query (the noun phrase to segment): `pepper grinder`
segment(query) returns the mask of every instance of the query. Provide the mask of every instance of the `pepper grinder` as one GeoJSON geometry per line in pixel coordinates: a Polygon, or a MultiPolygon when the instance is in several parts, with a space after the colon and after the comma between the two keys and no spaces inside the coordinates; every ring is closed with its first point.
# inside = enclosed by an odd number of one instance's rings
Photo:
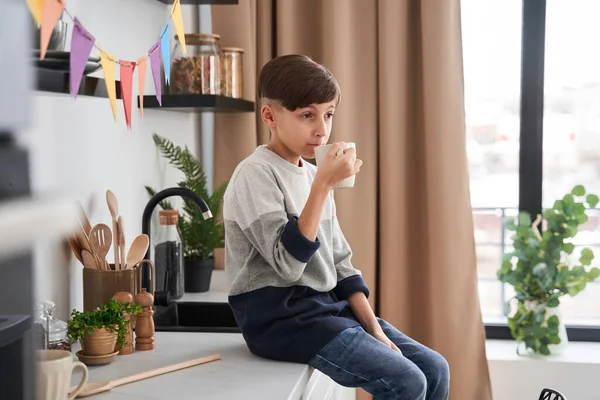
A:
{"type": "Polygon", "coordinates": [[[136,324],[136,341],[135,350],[154,350],[154,338],[155,328],[153,318],[154,311],[153,310],[154,296],[143,288],[142,291],[135,296],[135,303],[142,307],[142,312],[137,315],[136,324]]]}
{"type": "MultiPolygon", "coordinates": [[[[127,355],[133,353],[133,333],[132,329],[131,316],[129,313],[125,313],[124,316],[128,323],[127,326],[127,333],[125,337],[125,341],[123,346],[121,350],[119,351],[118,355],[127,355]]],[[[133,297],[131,293],[124,291],[114,293],[113,298],[122,304],[129,303],[133,303],[133,297]]]]}

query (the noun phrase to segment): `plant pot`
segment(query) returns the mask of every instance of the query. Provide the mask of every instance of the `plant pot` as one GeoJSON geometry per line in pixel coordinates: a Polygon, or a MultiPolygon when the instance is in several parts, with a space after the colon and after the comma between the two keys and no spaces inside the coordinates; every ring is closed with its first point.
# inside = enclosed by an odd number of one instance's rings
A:
{"type": "Polygon", "coordinates": [[[210,284],[214,267],[215,258],[209,258],[207,259],[203,259],[197,260],[193,259],[185,259],[184,264],[184,282],[185,292],[207,292],[210,288],[210,284]]]}
{"type": "Polygon", "coordinates": [[[103,356],[111,354],[115,352],[117,341],[117,333],[108,331],[105,327],[100,329],[94,329],[91,334],[80,338],[82,353],[89,356],[103,356]]]}

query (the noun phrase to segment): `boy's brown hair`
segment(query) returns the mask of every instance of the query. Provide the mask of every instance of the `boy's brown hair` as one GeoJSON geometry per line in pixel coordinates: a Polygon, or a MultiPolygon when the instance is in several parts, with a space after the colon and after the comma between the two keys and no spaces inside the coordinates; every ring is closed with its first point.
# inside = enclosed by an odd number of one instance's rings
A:
{"type": "Polygon", "coordinates": [[[340,88],[336,79],[328,69],[306,56],[297,54],[278,56],[266,63],[260,71],[258,79],[258,96],[261,101],[269,100],[278,102],[282,106],[291,111],[314,104],[320,104],[335,101],[339,102],[341,94],[340,88]]]}

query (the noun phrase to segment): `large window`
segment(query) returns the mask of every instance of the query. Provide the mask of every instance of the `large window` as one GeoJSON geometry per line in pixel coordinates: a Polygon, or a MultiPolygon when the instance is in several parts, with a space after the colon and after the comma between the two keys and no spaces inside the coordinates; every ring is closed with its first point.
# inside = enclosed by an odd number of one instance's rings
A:
{"type": "MultiPolygon", "coordinates": [[[[480,300],[484,322],[494,337],[510,337],[503,312],[503,302],[511,296],[511,288],[500,283],[496,277],[502,254],[510,248],[510,234],[503,229],[503,220],[515,216],[519,209],[537,213],[578,184],[600,195],[600,51],[594,51],[594,38],[600,36],[600,26],[595,23],[596,16],[600,14],[600,0],[526,0],[461,0],[467,134],[467,151],[469,159],[472,203],[478,266],[480,300]]],[[[568,326],[570,339],[590,340],[600,329],[600,282],[595,282],[574,298],[563,297],[561,310],[568,326]]],[[[600,260],[600,210],[590,213],[590,219],[578,233],[576,245],[591,247],[600,260]]]]}

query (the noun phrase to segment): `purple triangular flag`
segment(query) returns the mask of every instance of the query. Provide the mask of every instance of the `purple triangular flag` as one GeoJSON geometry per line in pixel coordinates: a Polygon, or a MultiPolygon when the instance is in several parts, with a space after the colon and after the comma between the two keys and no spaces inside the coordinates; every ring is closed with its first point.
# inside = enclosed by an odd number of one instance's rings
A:
{"type": "Polygon", "coordinates": [[[158,103],[162,106],[161,84],[160,65],[160,40],[150,48],[148,54],[151,62],[151,66],[154,83],[158,103]]]}
{"type": "Polygon", "coordinates": [[[70,55],[70,85],[71,93],[75,99],[76,98],[87,62],[94,44],[95,40],[94,36],[89,33],[81,24],[78,19],[74,16],[74,26],[72,32],[70,55]]]}

